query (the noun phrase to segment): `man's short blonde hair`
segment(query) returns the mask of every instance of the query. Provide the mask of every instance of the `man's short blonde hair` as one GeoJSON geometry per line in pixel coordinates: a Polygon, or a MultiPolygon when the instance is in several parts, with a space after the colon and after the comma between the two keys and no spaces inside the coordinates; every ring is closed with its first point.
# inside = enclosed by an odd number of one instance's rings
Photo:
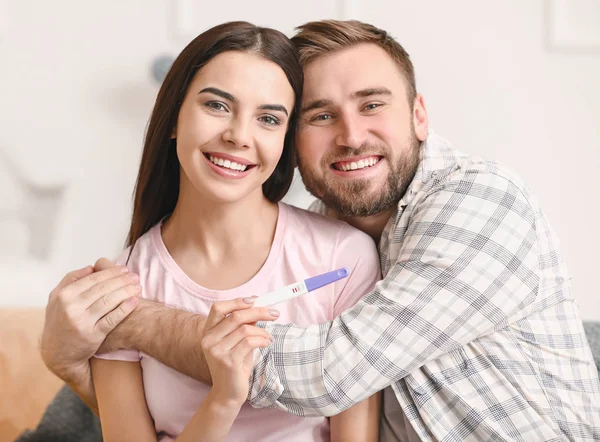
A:
{"type": "Polygon", "coordinates": [[[304,68],[312,61],[318,58],[342,49],[361,43],[370,43],[375,44],[386,51],[398,66],[406,81],[408,99],[411,109],[416,95],[416,84],[413,64],[410,59],[409,55],[399,43],[385,31],[372,25],[353,20],[349,21],[329,20],[309,22],[296,28],[298,33],[291,39],[299,52],[301,62],[304,68]]]}

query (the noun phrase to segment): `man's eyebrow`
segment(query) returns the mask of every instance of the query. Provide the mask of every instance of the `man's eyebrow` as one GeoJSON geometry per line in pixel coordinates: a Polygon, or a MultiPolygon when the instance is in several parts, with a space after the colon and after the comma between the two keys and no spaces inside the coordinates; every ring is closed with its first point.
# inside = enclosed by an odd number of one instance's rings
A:
{"type": "MultiPolygon", "coordinates": [[[[365,98],[370,96],[379,95],[383,95],[392,96],[392,92],[388,88],[382,87],[376,88],[368,88],[357,91],[351,94],[350,98],[354,99],[359,98],[365,98]]],[[[315,100],[310,102],[302,108],[301,112],[303,113],[317,109],[326,107],[332,104],[332,101],[327,99],[321,99],[319,100],[315,100]]]]}
{"type": "Polygon", "coordinates": [[[269,110],[282,112],[287,116],[289,116],[288,111],[285,107],[285,106],[277,104],[267,104],[259,106],[259,109],[264,110],[269,110]]]}
{"type": "Polygon", "coordinates": [[[392,92],[388,89],[384,87],[380,87],[376,88],[368,88],[357,91],[351,94],[351,98],[364,98],[375,95],[385,95],[392,96],[392,92]]]}
{"type": "Polygon", "coordinates": [[[302,108],[301,112],[303,113],[328,106],[332,104],[332,101],[327,99],[321,99],[319,100],[314,100],[310,102],[305,106],[302,108]]]}
{"type": "Polygon", "coordinates": [[[213,87],[208,87],[203,89],[197,94],[206,93],[210,93],[216,95],[225,99],[233,103],[237,103],[239,101],[234,96],[229,93],[217,88],[213,87]]]}

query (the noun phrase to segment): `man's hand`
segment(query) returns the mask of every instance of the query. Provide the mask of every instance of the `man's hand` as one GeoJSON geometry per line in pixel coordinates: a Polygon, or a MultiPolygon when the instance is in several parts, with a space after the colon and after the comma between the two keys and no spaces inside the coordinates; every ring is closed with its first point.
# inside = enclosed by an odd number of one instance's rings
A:
{"type": "Polygon", "coordinates": [[[53,372],[68,383],[76,383],[89,375],[89,366],[88,361],[97,351],[109,332],[110,332],[138,306],[141,289],[138,283],[138,276],[132,273],[124,266],[116,266],[95,272],[92,266],[69,272],[50,294],[46,312],[46,318],[41,343],[41,354],[45,364],[53,372]]]}

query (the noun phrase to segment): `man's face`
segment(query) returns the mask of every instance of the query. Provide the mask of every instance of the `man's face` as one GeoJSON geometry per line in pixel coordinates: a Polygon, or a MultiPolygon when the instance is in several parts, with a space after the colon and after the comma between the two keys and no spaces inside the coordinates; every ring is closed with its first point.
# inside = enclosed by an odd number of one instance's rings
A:
{"type": "Polygon", "coordinates": [[[397,65],[384,50],[373,44],[360,44],[317,59],[306,66],[302,109],[297,139],[299,167],[306,188],[330,208],[344,216],[370,216],[395,206],[403,195],[415,174],[420,156],[420,143],[426,139],[428,121],[422,98],[418,96],[414,103],[409,103],[404,78],[397,65]]]}

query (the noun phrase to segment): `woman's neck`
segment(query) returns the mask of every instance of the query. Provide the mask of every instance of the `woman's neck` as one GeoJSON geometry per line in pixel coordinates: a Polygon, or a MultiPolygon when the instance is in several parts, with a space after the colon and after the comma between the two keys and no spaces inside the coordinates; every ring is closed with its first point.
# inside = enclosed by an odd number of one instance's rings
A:
{"type": "Polygon", "coordinates": [[[175,210],[163,226],[162,233],[164,243],[171,254],[178,261],[177,256],[195,256],[202,259],[204,263],[217,266],[223,263],[231,263],[239,253],[252,248],[259,250],[267,247],[267,254],[274,236],[278,214],[278,205],[265,199],[261,188],[258,191],[237,202],[225,203],[203,198],[196,193],[192,195],[180,194],[175,210]]]}

